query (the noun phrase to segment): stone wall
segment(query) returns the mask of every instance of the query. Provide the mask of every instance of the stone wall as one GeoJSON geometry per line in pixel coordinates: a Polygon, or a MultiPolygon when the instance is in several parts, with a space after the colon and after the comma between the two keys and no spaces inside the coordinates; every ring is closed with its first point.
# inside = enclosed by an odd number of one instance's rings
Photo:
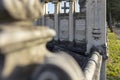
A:
{"type": "MultiPolygon", "coordinates": [[[[84,14],[76,13],[74,15],[74,23],[73,21],[74,25],[74,29],[73,27],[74,31],[73,30],[74,34],[73,32],[74,37],[74,41],[77,43],[85,43],[86,41],[86,24],[85,15],[84,14]]],[[[64,12],[63,14],[59,14],[59,24],[58,22],[59,26],[58,24],[59,30],[58,31],[59,41],[69,41],[69,35],[70,37],[69,32],[69,27],[70,29],[69,24],[69,16],[66,12],[66,15],[64,12]]],[[[54,15],[53,14],[49,14],[45,16],[45,25],[55,30],[55,24],[54,26],[55,22],[54,19],[54,15]]],[[[40,24],[36,24],[38,25],[42,25],[42,23],[38,23],[40,24]]],[[[39,19],[37,23],[40,22],[39,19]]]]}

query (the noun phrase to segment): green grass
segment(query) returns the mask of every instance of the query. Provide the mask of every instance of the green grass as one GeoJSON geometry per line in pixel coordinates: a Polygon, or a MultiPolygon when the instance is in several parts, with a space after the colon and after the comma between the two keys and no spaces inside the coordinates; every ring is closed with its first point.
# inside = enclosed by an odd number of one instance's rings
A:
{"type": "Polygon", "coordinates": [[[107,79],[110,80],[120,80],[120,40],[116,37],[118,36],[113,33],[110,33],[108,30],[108,42],[109,52],[108,50],[109,55],[109,59],[107,61],[107,79]]]}

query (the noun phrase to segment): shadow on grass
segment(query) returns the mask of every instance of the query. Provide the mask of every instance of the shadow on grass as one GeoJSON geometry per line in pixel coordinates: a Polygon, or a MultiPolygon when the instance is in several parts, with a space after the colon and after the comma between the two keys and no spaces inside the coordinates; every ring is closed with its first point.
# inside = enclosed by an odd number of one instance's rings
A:
{"type": "Polygon", "coordinates": [[[107,80],[120,80],[120,77],[119,77],[107,76],[107,80]]]}

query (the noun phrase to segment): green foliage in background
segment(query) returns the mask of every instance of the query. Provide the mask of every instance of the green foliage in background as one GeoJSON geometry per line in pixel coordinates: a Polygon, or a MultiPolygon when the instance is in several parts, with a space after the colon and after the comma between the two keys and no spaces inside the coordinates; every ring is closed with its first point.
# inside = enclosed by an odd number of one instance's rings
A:
{"type": "Polygon", "coordinates": [[[107,0],[107,13],[108,15],[111,14],[112,18],[113,19],[117,21],[120,21],[120,14],[119,16],[120,10],[120,0],[107,0]]]}
{"type": "Polygon", "coordinates": [[[110,80],[120,80],[120,41],[114,33],[112,33],[108,32],[108,45],[109,49],[108,54],[109,52],[109,58],[107,62],[107,79],[110,80]]]}

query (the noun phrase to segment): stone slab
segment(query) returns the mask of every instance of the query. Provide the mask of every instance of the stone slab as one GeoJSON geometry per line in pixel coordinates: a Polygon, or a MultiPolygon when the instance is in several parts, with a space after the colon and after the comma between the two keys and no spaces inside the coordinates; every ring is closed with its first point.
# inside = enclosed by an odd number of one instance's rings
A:
{"type": "Polygon", "coordinates": [[[85,40],[85,33],[86,35],[85,30],[85,19],[77,19],[79,20],[75,20],[75,25],[76,23],[75,30],[75,40],[76,42],[80,42],[85,40]]]}
{"type": "Polygon", "coordinates": [[[69,29],[68,20],[67,19],[64,19],[60,20],[60,29],[59,27],[60,31],[59,30],[60,33],[60,41],[68,41],[69,35],[68,37],[69,29]]]}
{"type": "Polygon", "coordinates": [[[50,28],[54,29],[54,20],[49,17],[47,17],[46,20],[46,26],[50,27],[50,28]]]}

